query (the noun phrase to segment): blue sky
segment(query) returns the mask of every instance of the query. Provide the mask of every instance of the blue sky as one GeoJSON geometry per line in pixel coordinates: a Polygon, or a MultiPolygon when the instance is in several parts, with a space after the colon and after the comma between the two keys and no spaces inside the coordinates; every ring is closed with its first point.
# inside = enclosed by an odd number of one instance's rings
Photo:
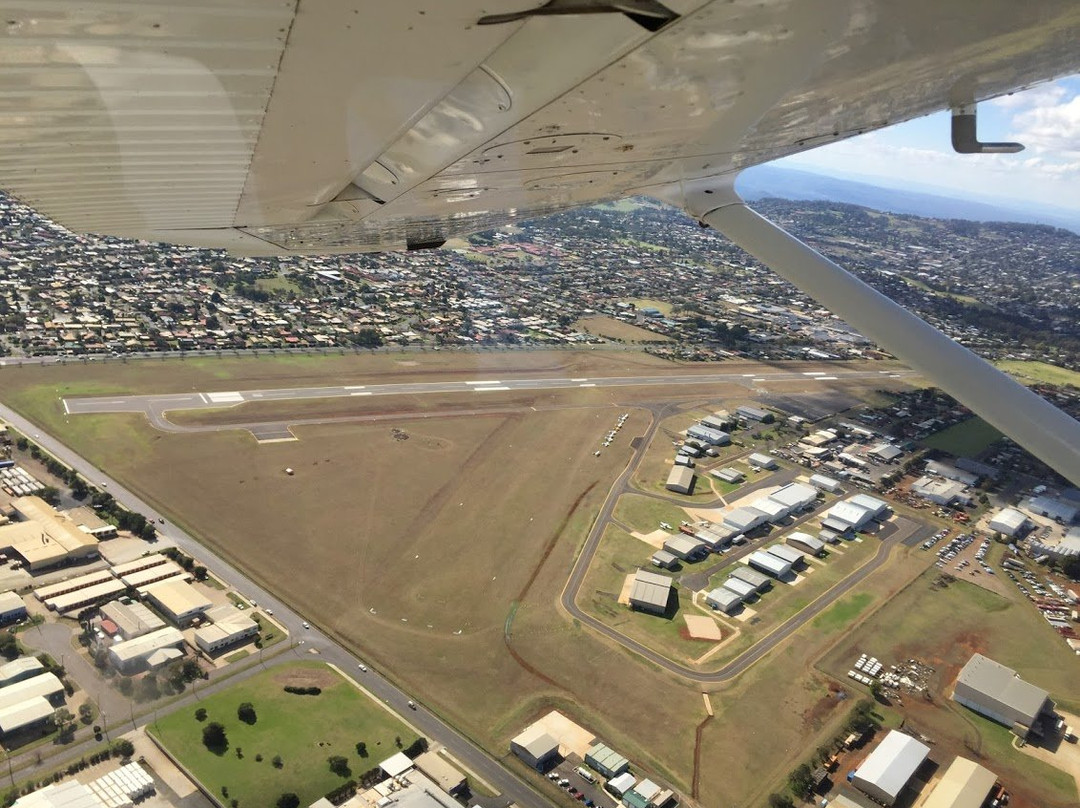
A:
{"type": "Polygon", "coordinates": [[[914,190],[945,192],[951,197],[1015,199],[1080,211],[1080,76],[1075,76],[978,105],[978,137],[985,141],[1017,141],[1025,144],[1026,150],[1016,155],[957,155],[950,149],[950,113],[939,113],[778,161],[775,165],[914,190]]]}

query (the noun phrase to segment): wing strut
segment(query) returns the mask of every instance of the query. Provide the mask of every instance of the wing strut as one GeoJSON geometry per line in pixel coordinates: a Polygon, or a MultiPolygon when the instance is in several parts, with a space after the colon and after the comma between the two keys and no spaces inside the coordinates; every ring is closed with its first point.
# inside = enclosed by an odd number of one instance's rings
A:
{"type": "Polygon", "coordinates": [[[1074,483],[1080,486],[1080,423],[1051,404],[771,222],[749,209],[733,188],[734,176],[679,183],[652,194],[684,209],[704,224],[712,227],[876,342],[1074,483]]]}

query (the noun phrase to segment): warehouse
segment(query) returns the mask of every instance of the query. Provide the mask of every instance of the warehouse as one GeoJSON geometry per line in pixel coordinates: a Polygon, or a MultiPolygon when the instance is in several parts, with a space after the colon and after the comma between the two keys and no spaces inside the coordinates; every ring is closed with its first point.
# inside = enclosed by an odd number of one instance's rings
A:
{"type": "Polygon", "coordinates": [[[981,808],[997,782],[997,776],[986,768],[965,758],[957,757],[945,772],[923,804],[921,808],[981,808]]]}
{"type": "Polygon", "coordinates": [[[958,675],[952,698],[959,703],[1007,727],[1013,728],[1019,725],[1026,730],[1033,726],[1041,715],[1054,713],[1055,704],[1048,696],[1048,692],[1022,680],[1014,670],[980,654],[973,654],[958,675]]]}
{"type": "Polygon", "coordinates": [[[793,568],[805,564],[805,554],[794,548],[783,544],[778,544],[767,548],[766,552],[790,564],[793,568]]]}
{"type": "Polygon", "coordinates": [[[767,454],[754,452],[747,458],[747,462],[753,467],[760,469],[774,470],[778,468],[777,462],[774,458],[767,454]]]}
{"type": "Polygon", "coordinates": [[[114,579],[112,573],[107,570],[100,570],[57,583],[37,588],[34,592],[35,597],[40,601],[45,602],[53,598],[114,579]]]}
{"type": "Polygon", "coordinates": [[[0,625],[5,625],[23,619],[27,616],[27,609],[22,597],[13,591],[0,594],[0,625]]]}
{"type": "Polygon", "coordinates": [[[691,468],[675,465],[672,469],[667,479],[666,485],[666,489],[674,492],[688,495],[692,494],[696,476],[691,468]]]}
{"type": "Polygon", "coordinates": [[[149,663],[154,654],[165,649],[181,649],[184,642],[183,635],[176,628],[166,627],[131,640],[120,642],[110,647],[108,653],[110,661],[117,670],[127,673],[137,669],[149,663]]]}
{"type": "Polygon", "coordinates": [[[699,423],[708,428],[726,432],[732,425],[732,419],[730,413],[724,409],[711,415],[700,419],[699,423]]]}
{"type": "Polygon", "coordinates": [[[445,760],[441,755],[434,751],[429,751],[421,754],[414,759],[414,764],[417,769],[433,781],[444,791],[449,794],[453,794],[464,788],[467,784],[466,776],[458,769],[445,760]]]}
{"type": "Polygon", "coordinates": [[[1006,507],[997,512],[989,522],[989,530],[1001,533],[1011,538],[1020,538],[1030,531],[1033,525],[1022,512],[1014,508],[1006,507]]]}
{"type": "Polygon", "coordinates": [[[725,589],[734,594],[744,601],[754,597],[757,593],[757,589],[751,584],[737,578],[731,577],[724,581],[721,588],[725,589]]]}
{"type": "Polygon", "coordinates": [[[212,621],[211,625],[201,627],[195,630],[194,638],[198,647],[208,654],[212,654],[258,635],[259,627],[257,623],[230,603],[206,610],[206,618],[212,621]]]}
{"type": "Polygon", "coordinates": [[[782,522],[789,514],[789,509],[781,503],[767,497],[762,497],[752,502],[749,507],[764,514],[768,522],[774,524],[782,522]]]}
{"type": "Polygon", "coordinates": [[[871,455],[884,462],[891,463],[895,461],[903,455],[903,451],[893,444],[887,443],[881,443],[869,450],[868,454],[871,455]]]}
{"type": "Polygon", "coordinates": [[[929,474],[938,476],[958,482],[968,486],[974,486],[978,483],[979,475],[961,470],[949,464],[931,460],[926,462],[925,471],[929,474]]]}
{"type": "Polygon", "coordinates": [[[636,778],[628,772],[623,773],[608,780],[604,787],[615,796],[621,798],[624,794],[632,789],[636,784],[636,778]]]}
{"type": "Polygon", "coordinates": [[[212,604],[191,585],[181,580],[174,579],[152,585],[146,589],[146,595],[155,606],[162,611],[166,618],[178,625],[184,626],[207,610],[212,604]]]}
{"type": "Polygon", "coordinates": [[[678,467],[694,468],[695,464],[694,460],[686,454],[680,452],[674,459],[673,464],[678,467]]]}
{"type": "Polygon", "coordinates": [[[672,590],[672,580],[665,576],[639,569],[634,578],[629,597],[629,601],[632,608],[660,615],[665,614],[667,610],[672,590]]]}
{"type": "Polygon", "coordinates": [[[708,555],[708,549],[702,541],[688,535],[681,533],[669,536],[664,542],[663,549],[683,560],[696,561],[708,555]]]}
{"type": "Polygon", "coordinates": [[[877,747],[856,770],[852,782],[853,786],[885,805],[891,806],[929,755],[929,747],[902,732],[891,730],[877,747]]]}
{"type": "Polygon", "coordinates": [[[884,501],[866,494],[858,494],[849,498],[849,502],[868,511],[872,514],[872,518],[879,519],[884,518],[889,510],[889,505],[884,501]]]}
{"type": "Polygon", "coordinates": [[[740,507],[724,515],[723,523],[726,528],[737,533],[746,533],[763,524],[768,520],[766,515],[752,507],[740,507]]]}
{"type": "Polygon", "coordinates": [[[741,483],[745,478],[745,474],[737,469],[728,467],[717,470],[713,470],[709,473],[722,481],[734,484],[741,483]]]}
{"type": "Polygon", "coordinates": [[[775,419],[771,412],[756,407],[748,406],[740,406],[736,408],[736,415],[740,418],[748,420],[769,423],[775,419]]]}
{"type": "Polygon", "coordinates": [[[34,696],[16,704],[0,709],[0,734],[6,735],[12,732],[45,722],[54,716],[56,709],[47,698],[40,696],[34,696]]]}
{"type": "Polygon", "coordinates": [[[817,503],[818,490],[810,486],[799,483],[791,483],[782,487],[775,492],[769,495],[770,499],[787,507],[789,513],[795,513],[806,509],[817,503]]]}
{"type": "Polygon", "coordinates": [[[143,604],[135,602],[126,604],[119,601],[104,604],[100,609],[101,618],[112,622],[116,626],[120,636],[125,640],[133,639],[164,627],[165,622],[143,604]]]}
{"type": "Polygon", "coordinates": [[[761,592],[771,587],[772,579],[768,576],[748,566],[742,565],[736,565],[734,569],[730,571],[729,577],[740,580],[753,586],[756,592],[761,592]]]}
{"type": "Polygon", "coordinates": [[[0,549],[9,549],[23,558],[29,570],[34,571],[96,556],[98,552],[98,540],[91,535],[80,530],[75,523],[64,517],[38,496],[26,496],[13,499],[11,505],[22,520],[0,527],[0,549]]]}
{"type": "Polygon", "coordinates": [[[0,666],[0,688],[38,675],[44,671],[44,666],[36,657],[24,656],[0,666]]]}
{"type": "Polygon", "coordinates": [[[832,530],[828,529],[822,529],[818,534],[818,538],[823,542],[827,544],[834,544],[839,543],[840,535],[832,530]]]}
{"type": "Polygon", "coordinates": [[[809,483],[816,488],[834,494],[838,493],[842,490],[840,482],[833,478],[819,474],[813,474],[809,479],[809,483]]]}
{"type": "Polygon", "coordinates": [[[141,557],[132,561],[117,565],[113,565],[112,570],[116,576],[122,578],[127,575],[142,571],[157,566],[162,565],[169,561],[167,557],[159,553],[153,553],[141,557]]]}
{"type": "Polygon", "coordinates": [[[712,446],[721,446],[728,445],[732,442],[730,436],[727,432],[700,425],[696,425],[690,427],[687,431],[687,437],[702,441],[712,446]]]}
{"type": "Polygon", "coordinates": [[[120,576],[126,586],[135,589],[140,589],[159,582],[180,577],[191,578],[177,563],[166,559],[166,563],[157,565],[137,571],[131,572],[120,576]]]}
{"type": "Polygon", "coordinates": [[[825,543],[819,539],[813,537],[808,534],[801,532],[794,532],[786,537],[787,544],[797,549],[814,556],[820,556],[824,553],[825,547],[825,543]]]}
{"type": "Polygon", "coordinates": [[[539,771],[545,771],[553,765],[560,759],[559,744],[538,724],[533,724],[516,737],[510,741],[511,751],[531,767],[539,771]]]}
{"type": "Polygon", "coordinates": [[[742,597],[738,594],[725,586],[721,586],[714,589],[707,594],[705,598],[706,604],[712,608],[726,613],[730,613],[739,607],[742,602],[742,597]]]}
{"type": "Polygon", "coordinates": [[[719,530],[712,528],[699,528],[695,530],[694,537],[704,543],[709,550],[714,552],[718,552],[724,547],[731,543],[732,534],[730,530],[719,530]]]}
{"type": "Polygon", "coordinates": [[[778,578],[785,576],[791,573],[792,566],[790,562],[785,561],[772,554],[759,551],[755,551],[748,556],[747,561],[751,566],[761,571],[778,578]]]}
{"type": "Polygon", "coordinates": [[[826,514],[826,518],[823,522],[823,527],[839,532],[844,532],[848,530],[859,531],[873,520],[873,513],[865,508],[860,507],[849,500],[836,503],[826,514]]]}
{"type": "Polygon", "coordinates": [[[1036,496],[1024,500],[1019,507],[1036,515],[1049,518],[1064,524],[1069,524],[1076,520],[1078,510],[1075,506],[1056,498],[1044,496],[1036,496]]]}
{"type": "Polygon", "coordinates": [[[51,672],[45,672],[14,683],[0,689],[0,710],[6,709],[36,697],[42,697],[54,704],[60,704],[65,691],[62,683],[58,677],[51,672]]]}
{"type": "Polygon", "coordinates": [[[679,558],[675,555],[665,550],[658,550],[650,559],[653,566],[666,569],[673,570],[678,566],[679,558]]]}
{"type": "Polygon", "coordinates": [[[608,779],[620,776],[628,770],[630,765],[628,760],[601,742],[596,742],[588,751],[585,757],[585,763],[608,779]]]}
{"type": "Polygon", "coordinates": [[[924,475],[911,484],[911,492],[936,504],[947,506],[955,504],[965,505],[970,504],[971,500],[964,485],[958,482],[924,475]]]}
{"type": "Polygon", "coordinates": [[[101,583],[93,586],[80,589],[51,599],[46,602],[47,607],[62,615],[77,611],[112,599],[126,590],[125,584],[113,577],[101,583]]]}

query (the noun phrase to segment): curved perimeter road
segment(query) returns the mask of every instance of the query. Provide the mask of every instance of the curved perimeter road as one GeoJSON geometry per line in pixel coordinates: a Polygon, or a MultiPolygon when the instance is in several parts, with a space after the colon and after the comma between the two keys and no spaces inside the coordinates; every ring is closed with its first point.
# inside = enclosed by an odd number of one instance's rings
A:
{"type": "Polygon", "coordinates": [[[601,634],[668,671],[690,681],[711,684],[728,682],[743,672],[885,563],[893,547],[899,544],[913,545],[922,541],[934,531],[932,527],[920,525],[901,516],[881,530],[885,534],[877,553],[872,559],[736,658],[716,671],[703,672],[678,664],[643,644],[625,635],[581,609],[577,604],[577,598],[619,497],[628,489],[627,484],[651,443],[665,411],[653,407],[653,420],[630,462],[612,487],[577,559],[561,596],[561,604],[571,615],[601,634]]]}
{"type": "MultiPolygon", "coordinates": [[[[235,567],[169,522],[161,524],[164,515],[73,451],[6,406],[0,404],[0,416],[95,485],[102,486],[121,504],[155,522],[167,544],[171,542],[202,562],[226,583],[264,608],[274,609],[274,620],[287,628],[293,639],[303,643],[296,648],[297,652],[313,651],[319,660],[333,664],[354,678],[376,698],[380,699],[425,736],[441,745],[465,767],[500,791],[503,798],[525,808],[550,808],[551,803],[524,780],[506,768],[464,735],[421,706],[414,710],[408,707],[411,698],[421,705],[419,697],[405,693],[385,677],[371,668],[365,673],[357,672],[360,660],[315,627],[304,629],[302,617],[235,567]]],[[[193,694],[166,709],[190,703],[193,694]]],[[[83,746],[76,744],[69,750],[74,754],[83,746]]],[[[145,716],[133,723],[144,724],[149,719],[145,716]]],[[[220,686],[225,687],[231,682],[227,677],[220,686]]]]}

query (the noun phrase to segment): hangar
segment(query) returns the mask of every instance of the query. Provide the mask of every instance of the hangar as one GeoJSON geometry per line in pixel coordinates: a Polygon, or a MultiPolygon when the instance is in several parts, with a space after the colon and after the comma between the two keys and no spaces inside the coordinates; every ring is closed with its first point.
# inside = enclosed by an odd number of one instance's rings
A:
{"type": "Polygon", "coordinates": [[[755,551],[748,556],[747,561],[754,568],[778,578],[790,574],[792,567],[791,563],[783,560],[772,554],[760,551],[755,551]]]}
{"type": "Polygon", "coordinates": [[[921,808],[981,808],[997,782],[997,775],[977,763],[958,756],[946,771],[923,804],[921,808]]]}
{"type": "Polygon", "coordinates": [[[830,523],[841,526],[843,530],[860,530],[874,519],[873,513],[869,510],[856,504],[850,500],[837,503],[828,511],[823,525],[832,529],[830,523]]]}
{"type": "Polygon", "coordinates": [[[790,534],[786,537],[786,543],[797,549],[814,556],[820,556],[824,551],[825,547],[825,543],[819,539],[802,532],[797,531],[790,534]]]}
{"type": "Polygon", "coordinates": [[[639,569],[634,578],[629,598],[632,607],[637,609],[655,614],[664,614],[667,610],[672,590],[672,580],[665,576],[639,569]]]}
{"type": "Polygon", "coordinates": [[[839,481],[827,476],[819,474],[813,474],[809,479],[809,483],[817,489],[826,491],[830,493],[837,493],[841,491],[841,485],[839,481]]]}
{"type": "Polygon", "coordinates": [[[539,724],[534,724],[510,741],[511,751],[533,768],[539,771],[543,771],[550,767],[560,756],[558,744],[539,724]]]}
{"type": "Polygon", "coordinates": [[[878,519],[883,518],[889,509],[888,503],[882,500],[867,494],[860,493],[849,498],[848,502],[865,509],[871,513],[873,518],[878,519]]]}
{"type": "Polygon", "coordinates": [[[766,552],[778,558],[794,567],[797,565],[805,563],[805,555],[800,551],[786,545],[778,544],[767,548],[766,552]]]}
{"type": "Polygon", "coordinates": [[[714,589],[707,594],[705,598],[706,604],[715,609],[728,613],[735,610],[742,602],[742,597],[725,585],[714,589]]]}
{"type": "Polygon", "coordinates": [[[741,600],[745,600],[754,596],[757,592],[756,588],[751,584],[737,578],[730,577],[722,583],[722,588],[727,590],[738,596],[741,600]]]}
{"type": "Polygon", "coordinates": [[[794,513],[806,509],[817,502],[817,490],[811,486],[799,483],[791,483],[782,487],[775,492],[769,495],[769,499],[780,503],[788,508],[789,513],[794,513]]]}
{"type": "Polygon", "coordinates": [[[677,465],[672,468],[667,479],[666,485],[666,489],[675,492],[689,495],[693,491],[695,480],[695,475],[693,469],[683,466],[677,465]]]}
{"type": "Polygon", "coordinates": [[[754,501],[750,506],[753,510],[757,510],[765,515],[767,521],[773,524],[777,524],[788,517],[790,510],[786,505],[769,497],[763,497],[754,501]]]}
{"type": "Polygon", "coordinates": [[[745,474],[737,469],[728,467],[717,470],[713,470],[709,473],[725,482],[735,484],[742,482],[745,478],[745,474]]]}
{"type": "Polygon", "coordinates": [[[727,445],[731,443],[730,435],[724,431],[715,429],[702,425],[696,425],[690,427],[687,431],[687,436],[693,439],[700,440],[713,446],[727,445]]]}
{"type": "Polygon", "coordinates": [[[767,515],[751,507],[740,507],[723,516],[723,522],[726,527],[739,533],[745,533],[767,522],[767,515]]]}
{"type": "Polygon", "coordinates": [[[855,771],[852,784],[864,793],[887,806],[891,806],[925,760],[931,751],[928,746],[899,731],[891,730],[877,747],[855,771]]]}
{"type": "Polygon", "coordinates": [[[767,454],[755,452],[748,456],[747,461],[752,467],[769,470],[773,470],[778,468],[777,461],[771,456],[767,454]]]}
{"type": "Polygon", "coordinates": [[[1003,534],[1011,538],[1022,537],[1033,525],[1022,512],[1014,508],[1008,507],[1002,509],[995,514],[989,523],[989,529],[1003,534]]]}
{"type": "Polygon", "coordinates": [[[734,569],[729,573],[729,577],[740,580],[753,586],[757,592],[763,591],[771,586],[771,578],[756,570],[748,566],[742,565],[736,565],[734,569]]]}
{"type": "Polygon", "coordinates": [[[1010,728],[1020,725],[1026,730],[1032,726],[1040,715],[1053,713],[1055,706],[1048,696],[1048,692],[1022,680],[1014,670],[976,652],[968,661],[958,675],[952,698],[968,708],[1010,728]]]}
{"type": "Polygon", "coordinates": [[[703,541],[681,533],[669,536],[664,542],[663,549],[683,560],[696,560],[708,554],[708,549],[703,541]]]}

